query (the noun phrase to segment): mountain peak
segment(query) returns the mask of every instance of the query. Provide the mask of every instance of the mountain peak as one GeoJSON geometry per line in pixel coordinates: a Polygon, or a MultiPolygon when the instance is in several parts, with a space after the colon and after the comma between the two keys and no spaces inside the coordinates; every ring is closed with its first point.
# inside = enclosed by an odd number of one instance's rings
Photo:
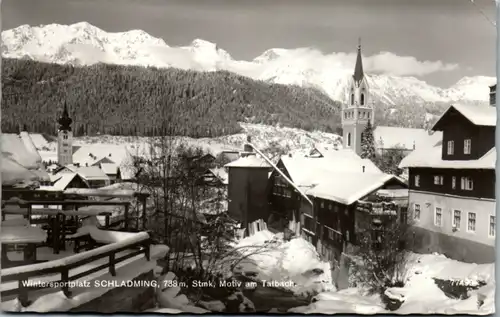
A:
{"type": "MultiPolygon", "coordinates": [[[[87,65],[101,62],[105,63],[165,67],[172,67],[205,71],[228,70],[251,78],[289,85],[311,86],[320,89],[334,99],[344,101],[349,79],[353,72],[354,60],[347,53],[333,53],[326,55],[317,50],[305,48],[290,49],[276,48],[269,49],[251,61],[243,61],[233,60],[230,54],[215,43],[201,39],[194,39],[189,46],[179,47],[169,47],[163,39],[154,37],[142,30],[132,30],[124,32],[107,32],[87,22],[81,22],[70,25],[52,24],[35,27],[24,25],[2,32],[2,56],[8,58],[26,58],[48,62],[87,65]]],[[[488,86],[496,82],[494,78],[483,76],[465,77],[448,89],[432,86],[417,78],[398,76],[385,73],[371,74],[367,66],[365,70],[371,89],[370,94],[374,102],[387,105],[415,105],[436,102],[448,103],[466,100],[486,102],[489,95],[488,86]]]]}

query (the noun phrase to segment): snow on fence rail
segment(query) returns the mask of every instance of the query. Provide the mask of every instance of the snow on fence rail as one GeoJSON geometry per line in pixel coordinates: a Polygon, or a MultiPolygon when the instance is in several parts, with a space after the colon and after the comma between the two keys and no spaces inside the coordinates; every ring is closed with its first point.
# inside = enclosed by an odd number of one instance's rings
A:
{"type": "Polygon", "coordinates": [[[73,255],[60,259],[47,262],[16,267],[1,270],[2,281],[2,286],[1,297],[8,296],[17,294],[20,302],[25,307],[29,305],[28,298],[28,293],[30,289],[41,289],[45,287],[33,283],[33,287],[28,287],[27,281],[31,278],[40,278],[52,274],[60,274],[61,278],[55,281],[59,283],[63,292],[66,297],[71,297],[71,293],[68,282],[79,279],[107,268],[112,276],[116,276],[116,264],[138,255],[144,254],[147,260],[150,261],[150,249],[151,241],[148,232],[139,232],[118,242],[99,247],[95,249],[73,255]],[[108,257],[108,261],[105,263],[74,275],[70,277],[70,270],[77,268],[89,263],[102,259],[108,257]],[[18,281],[18,288],[4,290],[5,283],[18,281]],[[133,251],[118,258],[116,258],[117,253],[137,248],[141,249],[133,251]]]}

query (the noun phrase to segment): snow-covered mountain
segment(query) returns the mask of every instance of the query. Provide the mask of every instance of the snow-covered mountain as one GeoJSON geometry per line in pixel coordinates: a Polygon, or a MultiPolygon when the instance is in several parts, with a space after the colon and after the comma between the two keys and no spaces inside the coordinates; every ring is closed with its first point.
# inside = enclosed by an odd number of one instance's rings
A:
{"type": "MultiPolygon", "coordinates": [[[[171,47],[162,39],[156,38],[140,30],[116,33],[106,32],[85,22],[68,25],[53,24],[37,27],[25,25],[2,32],[2,57],[23,58],[64,64],[87,65],[100,62],[113,64],[167,67],[205,71],[227,70],[256,79],[277,83],[316,87],[324,91],[334,99],[341,101],[345,100],[347,84],[352,71],[355,59],[353,54],[335,53],[327,55],[309,48],[285,49],[274,48],[268,50],[251,61],[235,61],[230,54],[213,43],[199,39],[194,40],[189,46],[179,47],[171,47]]],[[[486,102],[489,94],[488,86],[495,82],[495,78],[482,76],[464,78],[451,87],[444,89],[430,85],[414,77],[406,77],[387,74],[369,74],[368,79],[374,101],[391,106],[460,101],[486,102]]]]}

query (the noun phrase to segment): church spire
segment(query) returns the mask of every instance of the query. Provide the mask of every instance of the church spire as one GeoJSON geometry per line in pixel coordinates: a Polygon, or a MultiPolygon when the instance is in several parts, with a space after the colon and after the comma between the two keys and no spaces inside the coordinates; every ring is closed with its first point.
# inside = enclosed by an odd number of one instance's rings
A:
{"type": "Polygon", "coordinates": [[[58,120],[59,125],[59,129],[60,131],[64,130],[67,131],[71,131],[71,126],[72,120],[69,116],[69,115],[66,102],[64,104],[63,112],[61,116],[58,120]]]}
{"type": "Polygon", "coordinates": [[[362,80],[364,76],[363,69],[361,51],[361,38],[359,38],[358,41],[357,57],[354,71],[353,78],[356,83],[358,83],[362,80]]]}

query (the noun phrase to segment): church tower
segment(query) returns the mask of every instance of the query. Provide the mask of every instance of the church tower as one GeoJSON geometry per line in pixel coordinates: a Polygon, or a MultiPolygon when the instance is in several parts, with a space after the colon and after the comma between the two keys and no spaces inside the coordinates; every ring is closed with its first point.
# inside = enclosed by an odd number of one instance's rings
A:
{"type": "Polygon", "coordinates": [[[361,42],[359,41],[357,52],[357,57],[353,76],[352,77],[349,82],[348,89],[348,97],[342,108],[341,117],[343,136],[343,144],[344,148],[349,148],[359,155],[361,155],[361,135],[366,126],[369,121],[373,126],[373,108],[371,103],[368,84],[365,76],[363,70],[361,51],[361,42]]]}
{"type": "Polygon", "coordinates": [[[72,148],[73,135],[71,127],[72,120],[69,116],[66,104],[65,102],[62,115],[58,120],[58,146],[57,150],[58,160],[58,164],[61,166],[65,166],[73,163],[72,157],[73,153],[72,148]]]}

